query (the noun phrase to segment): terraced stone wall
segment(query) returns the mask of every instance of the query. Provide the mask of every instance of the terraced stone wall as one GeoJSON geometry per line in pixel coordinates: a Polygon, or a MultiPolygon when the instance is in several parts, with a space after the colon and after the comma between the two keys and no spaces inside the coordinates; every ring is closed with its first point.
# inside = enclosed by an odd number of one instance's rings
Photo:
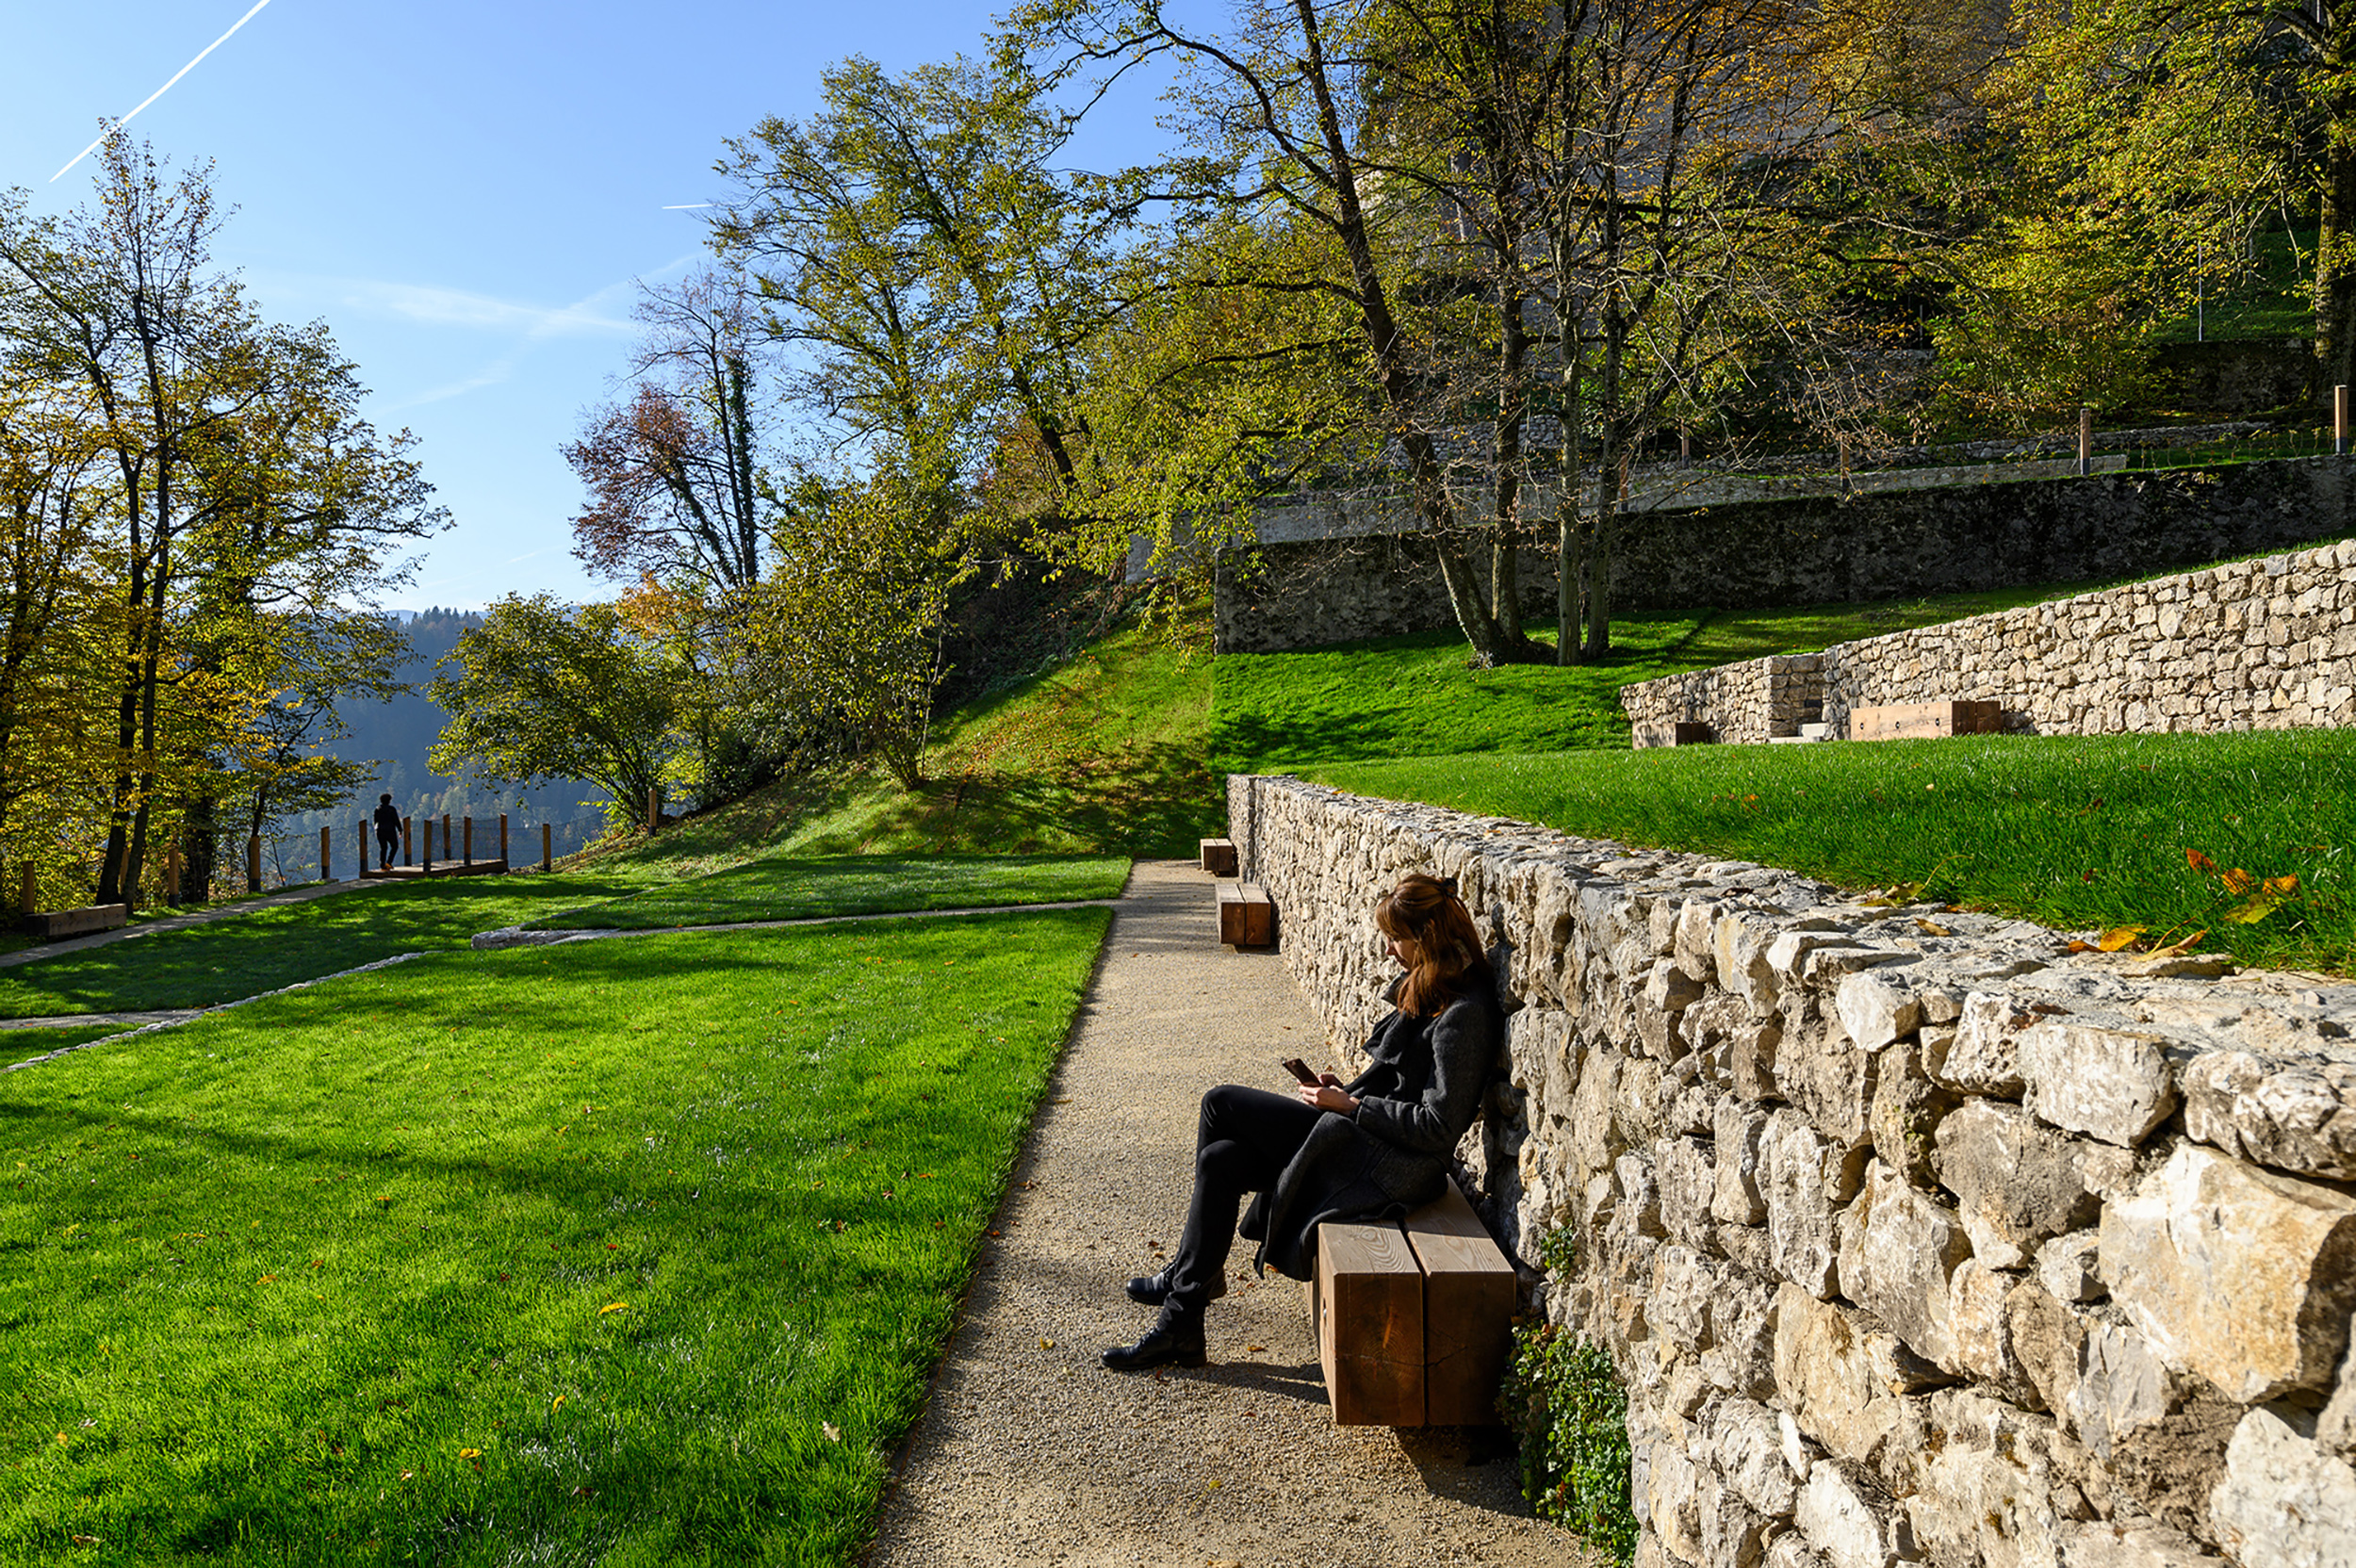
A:
{"type": "Polygon", "coordinates": [[[1284,777],[1230,778],[1230,835],[1277,905],[1284,958],[1347,1058],[1380,1015],[1386,961],[1368,910],[1409,870],[1456,876],[1516,1004],[1499,1087],[1460,1154],[1491,1224],[1519,1261],[1538,1311],[1607,1347],[1628,1388],[1643,1563],[1737,1568],[1887,1568],[1892,1564],[2284,1568],[2356,1562],[2356,1386],[2348,1351],[2356,1277],[2356,985],[2083,952],[2041,926],[1930,908],[1869,908],[1792,873],[1577,840],[1523,825],[1350,796],[1284,777]],[[1542,1271],[1540,1238],[1567,1229],[1578,1243],[1567,1272],[1542,1271]]]}
{"type": "Polygon", "coordinates": [[[2008,730],[2042,734],[2155,732],[2356,725],[2356,540],[2223,565],[2063,599],[1834,645],[1820,654],[1760,659],[1632,684],[1621,692],[1636,746],[1666,744],[1677,720],[1709,724],[1723,742],[1758,742],[1798,733],[1801,712],[1812,701],[1838,735],[1851,710],[1865,706],[1975,699],[1998,701],[2008,730]]]}

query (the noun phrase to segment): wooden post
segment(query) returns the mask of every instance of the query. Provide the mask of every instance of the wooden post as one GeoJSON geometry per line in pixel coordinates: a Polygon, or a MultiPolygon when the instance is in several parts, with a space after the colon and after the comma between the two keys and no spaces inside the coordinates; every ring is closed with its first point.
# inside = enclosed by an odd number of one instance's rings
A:
{"type": "Polygon", "coordinates": [[[472,821],[470,815],[462,818],[463,846],[463,864],[469,866],[473,863],[472,858],[472,821]]]}
{"type": "Polygon", "coordinates": [[[441,830],[440,839],[443,859],[446,861],[451,858],[450,853],[453,843],[451,814],[445,812],[441,818],[441,830]]]}
{"type": "Polygon", "coordinates": [[[509,850],[508,821],[507,813],[499,813],[499,861],[503,866],[507,864],[509,850]]]}
{"type": "Polygon", "coordinates": [[[1679,428],[1680,466],[1689,466],[1693,464],[1693,442],[1690,429],[1679,428]]]}
{"type": "Polygon", "coordinates": [[[37,890],[36,867],[28,860],[22,868],[20,882],[20,907],[23,914],[29,916],[36,911],[37,890]]]}
{"type": "MultiPolygon", "coordinates": [[[[323,825],[319,831],[319,849],[321,878],[323,882],[333,880],[331,866],[330,848],[330,828],[323,825]]],[[[365,866],[365,855],[362,865],[365,866]]]]}
{"type": "MultiPolygon", "coordinates": [[[[420,864],[422,871],[430,874],[434,862],[434,819],[430,816],[424,820],[421,849],[422,853],[420,864]]],[[[445,851],[447,851],[447,840],[445,836],[445,851]]]]}
{"type": "Polygon", "coordinates": [[[247,870],[248,890],[252,892],[261,891],[261,841],[258,834],[250,834],[247,849],[247,870]]]}
{"type": "Polygon", "coordinates": [[[650,787],[647,796],[647,816],[646,821],[647,832],[651,835],[658,829],[660,817],[660,799],[659,789],[650,787]]]}
{"type": "Polygon", "coordinates": [[[167,898],[176,902],[180,893],[180,850],[175,846],[167,851],[165,861],[165,890],[167,898]]]}
{"type": "Polygon", "coordinates": [[[2335,455],[2348,455],[2348,449],[2349,387],[2346,384],[2336,384],[2333,389],[2333,450],[2335,455]]]}
{"type": "Polygon", "coordinates": [[[2078,473],[2080,477],[2088,477],[2093,473],[2092,451],[2093,410],[2087,406],[2082,406],[2079,417],[2078,445],[2078,473]]]}
{"type": "Polygon", "coordinates": [[[1840,495],[1845,498],[1851,492],[1850,445],[1846,436],[1841,436],[1836,438],[1840,495]]]}
{"type": "Polygon", "coordinates": [[[401,865],[405,868],[413,864],[412,847],[413,819],[404,815],[401,820],[401,865]]]}
{"type": "Polygon", "coordinates": [[[542,868],[544,872],[552,871],[552,840],[551,825],[544,820],[542,826],[543,854],[542,860],[542,868]]]}

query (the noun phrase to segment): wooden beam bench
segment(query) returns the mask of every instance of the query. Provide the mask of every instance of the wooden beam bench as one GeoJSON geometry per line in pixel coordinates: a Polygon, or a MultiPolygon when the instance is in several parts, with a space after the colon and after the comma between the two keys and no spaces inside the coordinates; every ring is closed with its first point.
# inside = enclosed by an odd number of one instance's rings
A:
{"type": "Polygon", "coordinates": [[[1201,870],[1215,876],[1234,878],[1238,875],[1238,849],[1231,840],[1223,838],[1204,838],[1200,841],[1201,870]]]}
{"type": "Polygon", "coordinates": [[[1238,947],[1267,947],[1275,944],[1275,910],[1272,901],[1260,884],[1221,879],[1217,886],[1219,942],[1238,947]]]}
{"type": "Polygon", "coordinates": [[[127,924],[128,907],[125,904],[116,903],[52,912],[27,912],[25,918],[33,935],[40,939],[48,940],[117,929],[127,924]]]}
{"type": "Polygon", "coordinates": [[[1996,701],[1970,700],[1864,707],[1852,710],[1848,716],[1848,738],[1854,741],[1930,738],[2002,732],[2002,706],[1996,701]]]}
{"type": "Polygon", "coordinates": [[[1442,1197],[1400,1220],[1368,1224],[1330,1222],[1319,1227],[1317,1266],[1305,1291],[1334,1420],[1337,1425],[1424,1426],[1497,1424],[1495,1401],[1511,1351],[1510,1327],[1517,1298],[1516,1274],[1452,1180],[1442,1197]]]}

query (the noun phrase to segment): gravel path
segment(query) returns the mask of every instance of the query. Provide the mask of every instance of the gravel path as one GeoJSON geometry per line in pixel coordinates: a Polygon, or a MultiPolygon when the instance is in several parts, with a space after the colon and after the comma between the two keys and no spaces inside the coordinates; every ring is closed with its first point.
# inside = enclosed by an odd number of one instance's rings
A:
{"type": "Polygon", "coordinates": [[[1223,1080],[1282,1088],[1284,1055],[1331,1060],[1321,1031],[1274,956],[1239,954],[1217,945],[1211,882],[1187,862],[1139,861],[1117,907],[1105,953],[969,1298],[924,1414],[907,1446],[868,1560],[873,1568],[1062,1563],[1402,1568],[1427,1564],[1568,1565],[1586,1561],[1574,1537],[1530,1518],[1517,1494],[1514,1459],[1502,1434],[1450,1429],[1399,1430],[1333,1426],[1298,1284],[1272,1274],[1254,1283],[1240,1243],[1228,1296],[1210,1309],[1211,1366],[1121,1377],[1098,1366],[1099,1349],[1142,1333],[1153,1315],[1121,1297],[1124,1279],[1154,1268],[1175,1242],[1190,1179],[1196,1100],[1223,1080]]]}

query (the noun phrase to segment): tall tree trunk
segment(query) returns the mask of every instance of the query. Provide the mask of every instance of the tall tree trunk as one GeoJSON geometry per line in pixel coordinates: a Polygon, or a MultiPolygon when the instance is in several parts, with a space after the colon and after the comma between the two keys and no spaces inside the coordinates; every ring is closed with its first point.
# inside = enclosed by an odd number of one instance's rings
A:
{"type": "Polygon", "coordinates": [[[216,863],[218,822],[218,800],[210,795],[190,799],[184,804],[182,840],[185,860],[180,880],[181,896],[184,903],[203,904],[210,901],[216,863]]]}
{"type": "Polygon", "coordinates": [[[2338,384],[2356,384],[2356,0],[2333,0],[2328,11],[2322,51],[2325,71],[2331,84],[2325,98],[2325,139],[2321,220],[2313,299],[2315,344],[2320,392],[2338,384]]]}
{"type": "Polygon", "coordinates": [[[1520,620],[1518,558],[1522,537],[1518,510],[1527,404],[1523,376],[1526,368],[1527,342],[1521,289],[1513,283],[1509,257],[1500,281],[1501,325],[1499,361],[1500,394],[1496,432],[1491,607],[1503,644],[1527,658],[1527,639],[1520,620]]]}
{"type": "Polygon", "coordinates": [[[1558,601],[1557,664],[1566,666],[1582,662],[1581,636],[1585,609],[1584,577],[1586,563],[1583,497],[1581,371],[1583,368],[1577,322],[1559,305],[1558,325],[1563,339],[1562,394],[1561,399],[1557,505],[1558,601]]]}
{"type": "Polygon", "coordinates": [[[1628,325],[1616,300],[1606,312],[1601,393],[1602,416],[1598,451],[1598,481],[1592,544],[1588,553],[1588,617],[1582,653],[1592,662],[1609,655],[1611,609],[1610,574],[1617,519],[1628,463],[1627,432],[1622,413],[1622,378],[1628,325]]]}

